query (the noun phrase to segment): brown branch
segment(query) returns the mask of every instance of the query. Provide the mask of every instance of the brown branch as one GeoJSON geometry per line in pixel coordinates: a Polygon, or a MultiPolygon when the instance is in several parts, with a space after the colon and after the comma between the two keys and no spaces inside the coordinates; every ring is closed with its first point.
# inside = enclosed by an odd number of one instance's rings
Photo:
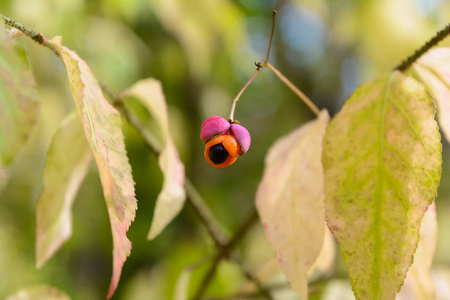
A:
{"type": "MultiPolygon", "coordinates": [[[[207,229],[217,248],[217,252],[214,258],[212,266],[205,277],[204,283],[197,292],[201,296],[208,286],[216,272],[219,262],[223,259],[231,259],[239,265],[244,275],[250,280],[255,283],[259,289],[259,293],[266,296],[271,299],[270,295],[267,291],[253,274],[245,268],[237,255],[229,255],[233,250],[244,237],[248,231],[258,218],[255,209],[252,213],[243,223],[230,240],[219,223],[210,210],[192,183],[186,178],[185,188],[187,195],[187,199],[199,216],[201,221],[207,229]]],[[[162,149],[156,138],[152,136],[138,118],[128,109],[120,98],[108,88],[104,85],[100,83],[103,92],[120,113],[126,118],[129,123],[138,133],[149,150],[155,154],[159,154],[162,149]]],[[[47,38],[42,34],[27,27],[9,18],[4,15],[0,14],[6,24],[19,30],[38,43],[50,49],[59,57],[58,51],[49,43],[47,38]]]]}
{"type": "Polygon", "coordinates": [[[434,46],[435,46],[450,34],[450,24],[448,24],[441,30],[436,33],[436,35],[427,42],[420,48],[416,50],[414,54],[410,56],[394,69],[403,72],[406,70],[425,53],[434,46]]]}

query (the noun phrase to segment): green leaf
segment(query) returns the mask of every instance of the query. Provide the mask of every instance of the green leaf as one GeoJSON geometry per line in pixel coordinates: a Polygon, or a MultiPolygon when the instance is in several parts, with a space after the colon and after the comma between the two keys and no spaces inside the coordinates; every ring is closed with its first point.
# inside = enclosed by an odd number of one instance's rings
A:
{"type": "Polygon", "coordinates": [[[411,71],[429,90],[433,96],[438,107],[438,122],[448,142],[450,142],[450,48],[435,48],[425,54],[412,66],[411,71]]]}
{"type": "Polygon", "coordinates": [[[438,127],[434,119],[435,111],[434,104],[423,86],[399,72],[393,72],[384,76],[380,76],[361,85],[347,101],[328,127],[324,140],[323,162],[325,171],[325,203],[328,226],[340,244],[341,252],[347,267],[355,295],[357,299],[394,299],[404,280],[418,243],[420,223],[427,208],[435,198],[441,174],[441,146],[438,127]]]}
{"type": "Polygon", "coordinates": [[[60,247],[63,243],[69,239],[72,233],[72,206],[76,195],[80,186],[86,175],[92,156],[89,146],[84,135],[83,129],[77,117],[76,113],[72,113],[64,119],[54,136],[48,152],[43,178],[43,190],[36,204],[36,265],[38,269],[46,263],[60,247]]]}
{"type": "Polygon", "coordinates": [[[36,91],[34,78],[24,49],[5,35],[5,30],[0,26],[0,168],[10,163],[29,136],[31,130],[37,121],[38,107],[38,96],[36,91]]]}
{"type": "Polygon", "coordinates": [[[121,119],[118,111],[110,105],[103,95],[100,87],[87,64],[74,52],[61,45],[61,37],[56,37],[51,42],[59,53],[65,65],[80,120],[83,125],[84,133],[87,138],[97,164],[110,220],[113,239],[113,274],[107,297],[110,298],[114,293],[117,287],[123,265],[131,250],[131,243],[125,234],[135,217],[135,212],[137,208],[137,201],[134,194],[134,183],[125,148],[121,119]]]}
{"type": "Polygon", "coordinates": [[[327,111],[322,111],[317,119],[306,124],[279,140],[270,148],[266,158],[264,174],[256,195],[256,206],[262,222],[265,234],[272,247],[276,252],[283,271],[289,281],[301,299],[307,299],[307,273],[319,255],[323,246],[325,230],[324,194],[323,169],[321,160],[322,146],[322,141],[329,118],[327,111]]]}
{"type": "Polygon", "coordinates": [[[8,297],[6,300],[71,300],[65,293],[54,287],[45,285],[36,285],[34,286],[28,287],[20,290],[16,293],[8,297]]]}
{"type": "Polygon", "coordinates": [[[184,186],[185,179],[184,166],[180,159],[169,130],[169,122],[166,102],[160,81],[150,78],[138,82],[130,88],[121,93],[121,97],[133,97],[139,100],[145,106],[155,119],[164,138],[164,146],[159,157],[159,164],[164,176],[164,181],[162,190],[158,196],[150,231],[147,237],[150,241],[160,234],[163,229],[176,217],[183,207],[186,197],[184,186]]]}

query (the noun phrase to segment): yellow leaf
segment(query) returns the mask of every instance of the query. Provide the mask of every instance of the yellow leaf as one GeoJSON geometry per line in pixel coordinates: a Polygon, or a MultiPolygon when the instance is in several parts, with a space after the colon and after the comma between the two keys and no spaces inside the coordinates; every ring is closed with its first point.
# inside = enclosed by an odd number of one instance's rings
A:
{"type": "Polygon", "coordinates": [[[118,111],[110,105],[103,95],[99,84],[86,63],[73,51],[61,45],[61,37],[56,37],[50,42],[57,50],[65,65],[78,113],[84,129],[84,133],[89,143],[97,164],[110,220],[113,239],[113,274],[107,297],[110,298],[114,293],[117,287],[123,265],[131,250],[131,243],[125,234],[134,218],[137,207],[137,201],[134,194],[134,182],[132,178],[131,170],[126,153],[120,115],[118,111]]]}
{"type": "Polygon", "coordinates": [[[159,157],[159,164],[164,176],[164,181],[162,190],[157,199],[151,227],[147,238],[150,240],[155,238],[178,214],[181,210],[185,201],[186,197],[184,186],[185,179],[184,166],[180,159],[169,130],[169,122],[166,102],[160,82],[151,78],[149,79],[141,80],[130,88],[121,93],[121,97],[135,97],[145,106],[155,119],[164,137],[164,146],[159,157]]]}
{"type": "Polygon", "coordinates": [[[306,124],[279,140],[271,147],[265,160],[265,168],[263,178],[259,186],[256,197],[256,204],[267,239],[276,252],[283,271],[291,284],[301,299],[307,299],[307,272],[314,263],[320,252],[324,241],[325,228],[323,178],[323,169],[321,160],[322,150],[322,140],[329,118],[327,111],[322,111],[317,119],[306,124]]]}

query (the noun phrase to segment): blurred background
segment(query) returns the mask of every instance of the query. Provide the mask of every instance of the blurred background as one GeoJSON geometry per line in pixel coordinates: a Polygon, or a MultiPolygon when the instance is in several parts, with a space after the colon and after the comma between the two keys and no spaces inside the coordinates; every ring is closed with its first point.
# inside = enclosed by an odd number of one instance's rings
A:
{"type": "MultiPolygon", "coordinates": [[[[320,107],[335,113],[355,88],[365,80],[392,69],[450,21],[450,2],[446,0],[278,0],[0,0],[0,12],[50,37],[63,35],[63,44],[76,51],[89,65],[98,79],[117,93],[143,78],[152,77],[161,80],[168,103],[172,131],[187,173],[221,223],[232,233],[253,209],[255,192],[262,173],[266,151],[276,139],[314,117],[303,103],[267,69],[259,74],[240,99],[235,116],[252,134],[252,144],[248,153],[227,169],[215,169],[208,165],[203,156],[204,146],[199,137],[201,121],[212,115],[228,117],[231,101],[255,70],[254,60],[265,56],[270,32],[272,9],[279,10],[270,61],[320,107]]],[[[11,177],[0,197],[0,299],[30,284],[47,284],[56,286],[75,299],[104,299],[110,282],[112,259],[112,242],[109,223],[96,168],[92,166],[74,205],[73,236],[41,270],[36,270],[34,255],[34,205],[42,187],[41,178],[49,143],[59,123],[74,107],[65,70],[60,60],[51,51],[22,36],[21,41],[27,48],[38,86],[41,103],[40,121],[30,140],[11,165],[11,177]]],[[[126,142],[135,181],[138,204],[137,216],[128,234],[134,248],[124,267],[118,289],[113,299],[172,299],[177,278],[184,267],[199,260],[212,252],[215,247],[189,205],[155,241],[146,241],[156,198],[162,186],[162,176],[155,156],[148,152],[133,129],[125,125],[126,142]]],[[[450,168],[449,145],[444,141],[444,166],[437,204],[437,212],[440,229],[435,263],[444,268],[450,264],[450,235],[446,230],[450,225],[450,168]]],[[[257,223],[238,248],[249,269],[257,270],[274,255],[257,223]]],[[[225,296],[237,291],[245,280],[237,266],[222,262],[217,276],[208,292],[210,296],[225,296]]],[[[345,278],[346,274],[341,257],[337,255],[334,277],[345,278]]],[[[312,291],[310,299],[326,299],[326,281],[323,287],[312,291]]],[[[195,289],[205,270],[204,266],[193,273],[191,288],[195,289]]],[[[287,292],[281,299],[296,299],[292,293],[287,292]]]]}

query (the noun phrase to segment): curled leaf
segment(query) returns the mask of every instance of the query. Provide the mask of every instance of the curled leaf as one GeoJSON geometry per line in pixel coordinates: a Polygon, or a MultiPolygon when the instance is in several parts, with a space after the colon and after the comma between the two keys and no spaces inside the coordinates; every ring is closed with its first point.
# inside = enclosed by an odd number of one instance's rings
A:
{"type": "Polygon", "coordinates": [[[307,273],[319,255],[324,241],[325,227],[323,181],[323,169],[321,160],[322,146],[322,141],[329,118],[327,111],[322,111],[317,119],[306,124],[279,140],[271,147],[265,160],[265,168],[263,178],[258,188],[256,199],[256,204],[266,236],[272,247],[276,252],[283,271],[293,287],[301,299],[307,299],[307,273]]]}
{"type": "Polygon", "coordinates": [[[106,101],[98,83],[87,64],[73,51],[61,45],[61,38],[57,37],[50,41],[58,52],[65,65],[80,120],[83,126],[84,132],[95,158],[98,168],[110,220],[113,239],[113,272],[111,282],[107,296],[109,298],[113,295],[117,287],[123,265],[131,250],[131,243],[125,234],[134,218],[137,207],[137,201],[134,194],[134,183],[126,152],[121,120],[119,112],[106,101]]]}
{"type": "Polygon", "coordinates": [[[181,210],[185,201],[186,197],[184,186],[185,179],[184,166],[180,159],[169,130],[169,122],[166,103],[161,84],[160,82],[154,79],[150,78],[138,82],[130,88],[124,91],[120,97],[133,97],[139,100],[145,106],[155,119],[163,135],[165,142],[159,157],[159,164],[164,176],[164,181],[162,190],[158,196],[150,231],[147,237],[150,240],[155,238],[178,214],[181,210]]]}
{"type": "Polygon", "coordinates": [[[83,129],[77,117],[76,113],[72,113],[64,119],[53,138],[48,153],[43,178],[43,190],[36,204],[36,265],[39,269],[58,250],[63,243],[69,239],[72,233],[72,207],[75,197],[88,169],[92,156],[89,146],[84,135],[83,129]]]}
{"type": "Polygon", "coordinates": [[[432,94],[438,106],[438,118],[439,124],[447,140],[450,141],[450,48],[444,48],[436,48],[429,51],[422,56],[420,58],[412,67],[412,72],[416,74],[419,81],[423,82],[432,94]]]}
{"type": "Polygon", "coordinates": [[[360,86],[347,101],[328,127],[324,140],[323,162],[325,171],[325,201],[327,221],[329,227],[339,243],[342,255],[345,261],[356,299],[393,299],[403,283],[418,244],[420,223],[425,212],[436,196],[441,173],[441,146],[438,127],[434,119],[435,111],[434,103],[423,86],[398,71],[373,79],[360,86]]]}

